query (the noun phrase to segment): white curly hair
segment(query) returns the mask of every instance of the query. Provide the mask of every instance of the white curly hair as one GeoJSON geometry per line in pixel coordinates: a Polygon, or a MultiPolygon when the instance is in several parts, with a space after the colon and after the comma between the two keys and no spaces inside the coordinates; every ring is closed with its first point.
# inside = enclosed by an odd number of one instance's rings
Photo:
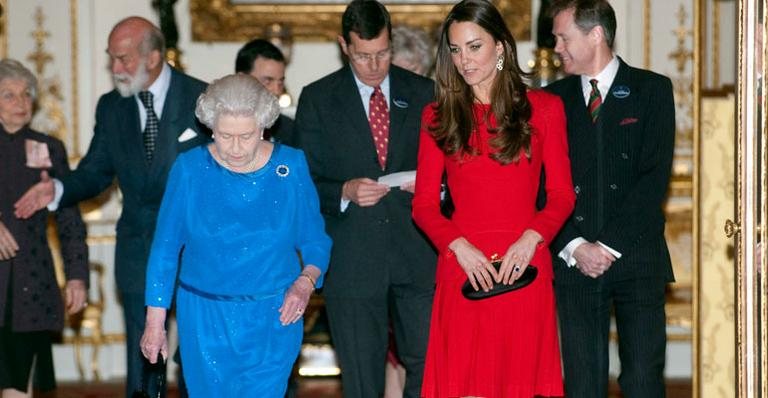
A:
{"type": "Polygon", "coordinates": [[[280,113],[278,101],[259,81],[247,74],[231,74],[216,80],[211,83],[203,94],[198,98],[195,113],[200,122],[213,130],[219,117],[223,115],[253,117],[260,129],[268,128],[275,122],[280,113]]]}

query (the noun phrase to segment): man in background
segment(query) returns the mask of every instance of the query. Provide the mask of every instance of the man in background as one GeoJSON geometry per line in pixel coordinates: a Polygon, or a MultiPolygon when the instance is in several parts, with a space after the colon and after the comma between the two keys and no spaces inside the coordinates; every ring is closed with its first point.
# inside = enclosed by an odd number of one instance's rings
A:
{"type": "MultiPolygon", "coordinates": [[[[286,61],[280,49],[265,39],[254,39],[243,46],[237,53],[235,71],[251,75],[261,82],[272,94],[279,98],[285,91],[285,77],[286,61]]],[[[280,142],[287,145],[294,146],[293,131],[293,120],[281,113],[275,123],[269,128],[264,131],[264,139],[280,142]]]]}
{"type": "Polygon", "coordinates": [[[126,397],[131,397],[134,392],[143,389],[153,398],[157,393],[156,377],[149,377],[139,346],[145,323],[145,278],[148,256],[154,233],[157,216],[169,171],[178,154],[209,141],[197,123],[194,113],[196,101],[206,84],[171,68],[164,60],[165,44],[162,32],[145,18],[133,16],[116,23],[109,36],[107,52],[110,58],[110,68],[115,89],[101,96],[97,105],[94,132],[88,151],[75,170],[60,180],[51,180],[46,175],[16,203],[16,217],[26,218],[42,207],[69,206],[98,195],[110,186],[116,178],[123,197],[123,208],[116,227],[115,277],[124,312],[127,368],[126,397]]]}
{"type": "Polygon", "coordinates": [[[606,0],[557,0],[552,2],[551,14],[554,18],[555,50],[569,76],[548,86],[547,90],[562,97],[567,118],[569,150],[576,201],[575,209],[551,247],[554,253],[555,289],[560,321],[566,395],[570,398],[606,397],[608,382],[608,351],[611,312],[615,313],[621,371],[618,379],[624,398],[665,397],[664,373],[666,340],[665,287],[674,279],[664,234],[665,222],[663,207],[669,182],[674,149],[675,111],[671,80],[663,76],[629,66],[612,51],[617,20],[611,6],[606,0]]]}
{"type": "Polygon", "coordinates": [[[414,225],[411,216],[414,180],[390,184],[379,183],[378,178],[393,173],[415,170],[422,108],[433,100],[433,81],[391,65],[392,52],[390,15],[382,4],[372,0],[353,0],[342,15],[342,33],[338,39],[342,51],[349,59],[349,64],[304,88],[298,103],[295,128],[298,146],[304,150],[318,191],[327,230],[334,242],[324,293],[331,334],[341,369],[344,396],[351,398],[381,397],[383,393],[389,322],[391,318],[399,358],[406,369],[405,397],[419,397],[427,343],[434,285],[436,257],[433,249],[414,225]]]}

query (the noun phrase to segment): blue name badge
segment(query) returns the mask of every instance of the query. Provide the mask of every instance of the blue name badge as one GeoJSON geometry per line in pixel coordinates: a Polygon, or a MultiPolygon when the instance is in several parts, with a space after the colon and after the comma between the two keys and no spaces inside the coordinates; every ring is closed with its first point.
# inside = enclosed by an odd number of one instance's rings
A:
{"type": "Polygon", "coordinates": [[[623,99],[628,97],[629,96],[631,92],[629,88],[629,87],[623,85],[615,87],[612,91],[612,95],[616,98],[619,99],[623,99]]]}

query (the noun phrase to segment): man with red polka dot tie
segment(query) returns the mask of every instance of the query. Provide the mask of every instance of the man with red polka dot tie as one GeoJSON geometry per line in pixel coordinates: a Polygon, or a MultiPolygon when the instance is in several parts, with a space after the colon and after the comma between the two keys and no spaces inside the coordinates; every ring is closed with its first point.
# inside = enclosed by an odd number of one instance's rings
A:
{"type": "Polygon", "coordinates": [[[317,187],[328,233],[334,240],[331,262],[323,291],[331,333],[340,367],[345,397],[379,397],[383,395],[386,356],[390,315],[399,356],[406,370],[405,397],[419,397],[433,292],[436,257],[433,249],[414,225],[411,218],[412,182],[393,187],[377,182],[380,177],[394,173],[415,170],[422,109],[433,100],[433,81],[392,65],[391,22],[386,8],[375,0],[353,0],[342,17],[342,33],[338,39],[341,49],[350,62],[337,71],[305,87],[299,99],[294,132],[298,147],[305,151],[313,179],[317,187]]]}

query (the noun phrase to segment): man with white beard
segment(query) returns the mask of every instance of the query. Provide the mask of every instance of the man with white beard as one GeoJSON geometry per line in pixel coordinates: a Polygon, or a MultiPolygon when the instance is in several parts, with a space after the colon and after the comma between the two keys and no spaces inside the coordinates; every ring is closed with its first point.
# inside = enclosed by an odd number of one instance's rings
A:
{"type": "Polygon", "coordinates": [[[169,171],[178,154],[210,140],[196,120],[194,110],[197,98],[206,87],[205,83],[174,70],[164,62],[165,45],[162,32],[148,20],[138,17],[129,17],[116,24],[109,36],[107,51],[115,90],[103,95],[97,104],[94,134],[87,153],[74,171],[58,180],[52,179],[43,171],[40,183],[31,188],[15,205],[17,217],[26,218],[43,207],[67,206],[98,195],[110,186],[115,178],[123,196],[123,208],[117,227],[115,262],[115,276],[124,311],[127,365],[126,397],[132,396],[133,392],[145,388],[151,397],[156,395],[155,377],[143,376],[145,372],[139,344],[145,325],[144,291],[146,265],[155,227],[156,219],[169,171]]]}

